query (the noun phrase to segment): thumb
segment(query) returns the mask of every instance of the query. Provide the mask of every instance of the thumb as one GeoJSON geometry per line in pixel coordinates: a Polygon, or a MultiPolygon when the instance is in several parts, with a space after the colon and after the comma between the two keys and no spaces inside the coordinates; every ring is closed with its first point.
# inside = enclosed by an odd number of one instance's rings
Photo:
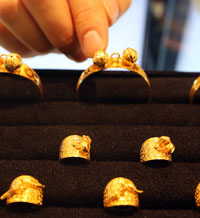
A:
{"type": "Polygon", "coordinates": [[[105,50],[107,46],[108,40],[108,21],[107,17],[102,0],[69,0],[69,3],[71,10],[78,39],[81,46],[81,48],[85,55],[89,57],[93,57],[95,52],[99,50],[105,50]]]}

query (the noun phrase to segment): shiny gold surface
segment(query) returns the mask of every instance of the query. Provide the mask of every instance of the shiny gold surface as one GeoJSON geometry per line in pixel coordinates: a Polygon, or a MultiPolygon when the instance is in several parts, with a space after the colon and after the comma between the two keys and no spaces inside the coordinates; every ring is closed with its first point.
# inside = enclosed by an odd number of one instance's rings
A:
{"type": "Polygon", "coordinates": [[[171,162],[172,160],[171,154],[174,152],[175,148],[175,147],[171,141],[172,140],[168,137],[166,136],[163,136],[159,137],[153,137],[146,140],[143,144],[140,151],[140,160],[141,162],[145,162],[155,160],[165,160],[171,162]]]}
{"type": "Polygon", "coordinates": [[[28,203],[36,205],[42,205],[43,195],[43,189],[45,186],[40,183],[39,182],[38,180],[31,176],[27,175],[21,175],[13,180],[8,191],[3,194],[0,198],[2,200],[7,199],[7,205],[9,205],[13,203],[28,203]]]}
{"type": "Polygon", "coordinates": [[[82,137],[78,135],[73,135],[66,137],[62,142],[60,148],[59,159],[72,158],[70,157],[81,158],[88,160],[90,160],[90,148],[91,140],[89,136],[87,136],[83,135],[82,137]]]}
{"type": "Polygon", "coordinates": [[[22,59],[21,59],[20,55],[19,55],[15,53],[10,53],[12,54],[6,55],[7,54],[0,55],[0,73],[5,73],[12,74],[27,78],[28,79],[32,81],[38,88],[39,89],[41,98],[43,97],[43,91],[42,84],[40,78],[36,72],[28,66],[22,63],[22,59]]]}
{"type": "Polygon", "coordinates": [[[200,75],[198,78],[194,80],[193,84],[190,90],[189,99],[190,103],[193,103],[194,96],[198,89],[199,89],[200,85],[200,75]]]}
{"type": "Polygon", "coordinates": [[[117,177],[117,178],[112,179],[106,186],[104,190],[104,207],[108,207],[108,208],[112,207],[121,206],[128,206],[139,207],[139,202],[138,193],[143,193],[143,191],[142,190],[138,190],[135,185],[132,181],[126,178],[121,177],[117,177]]]}
{"type": "Polygon", "coordinates": [[[89,67],[88,69],[83,72],[79,78],[76,87],[77,96],[78,95],[79,89],[84,80],[91,75],[102,70],[110,68],[123,68],[131,71],[139,75],[144,79],[148,86],[149,90],[149,97],[148,102],[150,102],[152,96],[151,91],[151,87],[150,82],[146,74],[140,66],[135,63],[137,60],[137,53],[134,49],[130,48],[127,48],[124,52],[122,57],[121,58],[119,53],[114,53],[109,57],[107,53],[103,51],[99,51],[94,55],[93,62],[94,64],[89,67]]]}
{"type": "Polygon", "coordinates": [[[195,203],[198,208],[200,207],[200,183],[199,183],[196,188],[194,196],[195,200],[195,203]]]}

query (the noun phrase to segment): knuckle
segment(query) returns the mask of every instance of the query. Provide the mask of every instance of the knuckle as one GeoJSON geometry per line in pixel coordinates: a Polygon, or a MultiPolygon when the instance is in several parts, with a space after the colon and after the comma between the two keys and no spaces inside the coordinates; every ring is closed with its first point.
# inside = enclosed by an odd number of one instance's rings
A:
{"type": "Polygon", "coordinates": [[[6,30],[6,29],[2,23],[0,23],[0,32],[1,34],[7,31],[6,30]]]}
{"type": "MultiPolygon", "coordinates": [[[[20,56],[21,54],[21,57],[25,58],[32,57],[36,54],[35,53],[27,49],[28,50],[25,50],[17,52],[20,56]]],[[[10,50],[10,52],[11,52],[11,51],[10,50]]]]}
{"type": "Polygon", "coordinates": [[[49,44],[45,44],[47,45],[41,45],[33,49],[33,51],[34,51],[41,54],[47,53],[52,50],[52,46],[49,44]]]}
{"type": "Polygon", "coordinates": [[[85,8],[80,10],[79,13],[75,14],[74,16],[75,24],[77,27],[78,28],[82,28],[92,21],[97,16],[97,12],[95,8],[91,7],[89,8],[85,8]]]}
{"type": "Polygon", "coordinates": [[[65,33],[67,34],[60,34],[60,37],[56,38],[56,40],[54,44],[54,45],[58,50],[62,52],[66,52],[66,50],[68,50],[74,42],[74,37],[73,35],[69,35],[69,33],[65,33]]]}

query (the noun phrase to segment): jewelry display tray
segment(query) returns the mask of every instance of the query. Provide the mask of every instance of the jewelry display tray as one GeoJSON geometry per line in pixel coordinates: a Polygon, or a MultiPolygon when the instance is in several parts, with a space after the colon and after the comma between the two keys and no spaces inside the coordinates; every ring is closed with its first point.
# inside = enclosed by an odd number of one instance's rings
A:
{"type": "Polygon", "coordinates": [[[189,104],[189,92],[193,82],[199,74],[167,72],[147,72],[152,86],[152,102],[147,105],[148,90],[144,81],[136,75],[125,72],[102,72],[85,80],[80,95],[83,101],[77,101],[75,90],[80,71],[36,70],[42,80],[44,91],[44,99],[40,101],[37,95],[37,88],[28,80],[10,76],[1,76],[0,103],[0,194],[5,192],[14,178],[22,174],[34,176],[45,186],[43,204],[38,210],[26,210],[7,207],[5,201],[0,202],[0,217],[57,217],[84,217],[127,217],[180,218],[187,217],[191,218],[200,216],[200,211],[195,207],[194,194],[196,187],[200,180],[200,99],[199,92],[196,93],[194,104],[189,104]],[[131,179],[144,193],[139,195],[141,208],[127,212],[111,211],[103,209],[103,192],[107,182],[116,177],[123,177],[131,179]],[[139,153],[142,143],[148,138],[162,135],[170,137],[175,146],[175,150],[172,155],[173,161],[169,166],[148,166],[140,163],[139,153]],[[59,147],[62,140],[67,136],[75,134],[80,135],[88,135],[92,139],[91,150],[91,161],[86,163],[74,164],[59,163],[59,147]]]}

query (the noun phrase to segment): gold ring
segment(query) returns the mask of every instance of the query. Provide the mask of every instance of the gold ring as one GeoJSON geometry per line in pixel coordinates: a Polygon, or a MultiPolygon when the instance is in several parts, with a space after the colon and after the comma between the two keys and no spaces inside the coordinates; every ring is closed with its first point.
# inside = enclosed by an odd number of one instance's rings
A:
{"type": "Polygon", "coordinates": [[[41,98],[43,98],[43,91],[42,84],[40,78],[36,72],[28,66],[24,64],[23,65],[22,59],[20,55],[16,53],[12,53],[8,55],[4,54],[0,55],[0,73],[7,73],[16,75],[27,78],[28,79],[32,81],[38,88],[39,89],[41,98]]]}
{"type": "Polygon", "coordinates": [[[192,105],[194,97],[194,96],[198,89],[199,89],[200,85],[200,75],[198,78],[194,80],[193,84],[190,90],[189,99],[189,100],[192,105]]]}
{"type": "Polygon", "coordinates": [[[138,193],[143,193],[143,191],[142,190],[138,190],[135,185],[132,181],[126,178],[121,177],[117,177],[117,178],[112,179],[106,186],[104,190],[104,199],[103,204],[104,202],[104,207],[108,208],[122,206],[126,206],[139,207],[139,202],[138,193]]]}
{"type": "Polygon", "coordinates": [[[200,183],[199,183],[196,188],[194,196],[195,200],[195,203],[198,208],[200,207],[200,183]]]}
{"type": "Polygon", "coordinates": [[[45,186],[41,184],[38,180],[31,176],[27,175],[21,175],[13,180],[8,191],[3,194],[0,198],[2,200],[7,199],[6,203],[9,205],[13,203],[28,203],[40,206],[42,205],[43,195],[43,189],[45,186]]]}
{"type": "Polygon", "coordinates": [[[170,138],[166,136],[162,136],[160,137],[153,137],[146,140],[142,145],[140,152],[140,162],[146,162],[156,160],[165,160],[169,162],[173,161],[172,160],[171,154],[174,152],[175,148],[174,144],[172,143],[170,138]]]}
{"type": "Polygon", "coordinates": [[[60,160],[68,158],[81,158],[86,160],[90,160],[90,148],[91,140],[89,136],[87,136],[83,135],[82,137],[78,135],[70,135],[63,140],[60,147],[59,158],[60,160]]]}
{"type": "Polygon", "coordinates": [[[86,78],[95,73],[109,68],[122,68],[127,69],[139,75],[144,79],[148,86],[149,90],[149,97],[148,102],[150,102],[152,96],[151,91],[151,87],[150,82],[146,74],[142,68],[134,62],[138,61],[137,60],[137,53],[134,49],[130,48],[128,48],[123,52],[123,56],[121,58],[119,53],[114,53],[109,57],[107,53],[103,51],[100,51],[96,52],[93,58],[93,65],[91,65],[88,69],[83,72],[82,73],[78,80],[76,87],[76,92],[78,97],[78,95],[80,86],[86,78]]]}

